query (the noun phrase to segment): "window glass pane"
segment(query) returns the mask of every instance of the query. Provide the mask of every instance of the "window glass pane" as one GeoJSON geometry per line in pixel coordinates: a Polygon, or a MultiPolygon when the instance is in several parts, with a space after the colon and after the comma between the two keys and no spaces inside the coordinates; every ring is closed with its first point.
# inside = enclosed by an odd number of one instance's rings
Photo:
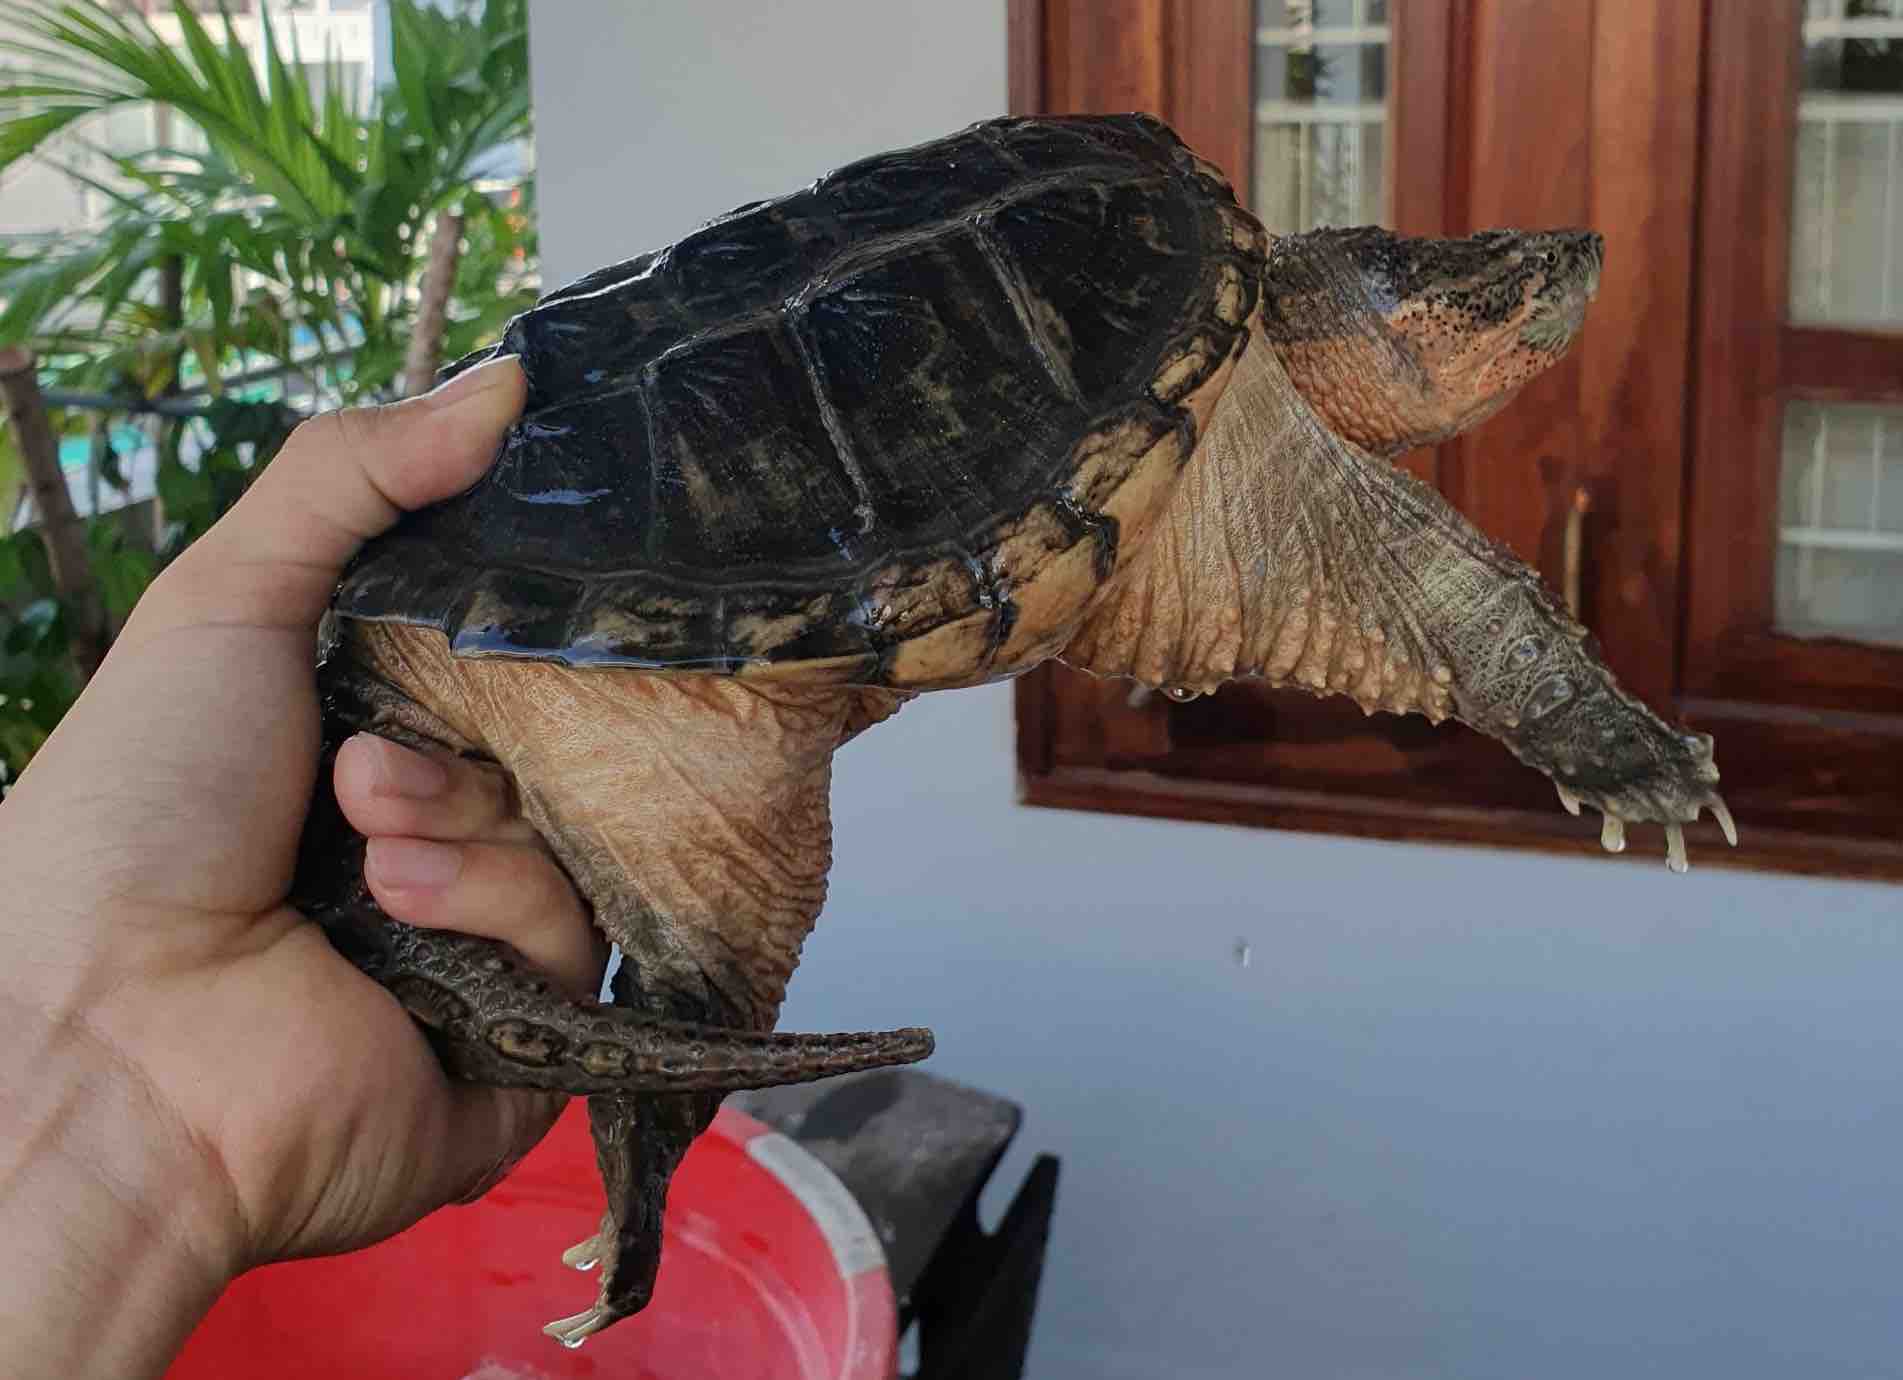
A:
{"type": "Polygon", "coordinates": [[[1790,303],[1793,319],[1815,323],[1872,325],[1903,322],[1903,0],[1808,0],[1802,27],[1802,72],[1793,192],[1790,303]]]}
{"type": "Polygon", "coordinates": [[[1256,0],[1254,210],[1272,232],[1290,233],[1327,225],[1378,223],[1386,219],[1386,80],[1390,41],[1387,0],[1256,0]]]}
{"type": "Polygon", "coordinates": [[[120,156],[141,154],[151,149],[155,143],[154,132],[155,119],[153,109],[148,103],[117,105],[110,107],[94,128],[96,141],[107,153],[120,156]]]}
{"type": "Polygon", "coordinates": [[[1903,409],[1793,402],[1786,408],[1776,578],[1776,619],[1779,629],[1791,633],[1832,634],[1903,646],[1903,409]]]}

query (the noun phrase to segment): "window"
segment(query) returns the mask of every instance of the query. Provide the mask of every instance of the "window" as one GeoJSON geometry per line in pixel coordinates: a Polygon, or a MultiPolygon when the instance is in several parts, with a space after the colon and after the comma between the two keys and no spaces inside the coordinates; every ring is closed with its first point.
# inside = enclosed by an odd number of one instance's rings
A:
{"type": "MultiPolygon", "coordinates": [[[[1789,278],[1790,320],[1823,328],[1896,329],[1903,326],[1903,0],[1810,0],[1802,19],[1801,85],[1797,96],[1789,278]]],[[[1774,624],[1780,631],[1809,636],[1833,634],[1875,643],[1903,643],[1903,410],[1793,399],[1786,406],[1783,430],[1774,624]]]]}
{"type": "Polygon", "coordinates": [[[1387,69],[1390,44],[1386,0],[1257,0],[1254,67],[1256,136],[1252,179],[1254,210],[1271,232],[1294,233],[1322,226],[1385,223],[1388,219],[1385,167],[1387,139],[1387,69]]]}

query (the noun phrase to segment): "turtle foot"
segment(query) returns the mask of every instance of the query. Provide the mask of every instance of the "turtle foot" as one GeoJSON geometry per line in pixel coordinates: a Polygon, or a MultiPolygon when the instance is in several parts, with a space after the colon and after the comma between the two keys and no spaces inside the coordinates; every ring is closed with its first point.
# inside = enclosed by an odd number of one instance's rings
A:
{"type": "Polygon", "coordinates": [[[1657,769],[1638,778],[1598,788],[1580,781],[1554,781],[1560,803],[1571,815],[1580,815],[1582,805],[1590,805],[1602,812],[1601,845],[1608,853],[1624,852],[1628,823],[1658,822],[1664,824],[1668,868],[1676,873],[1685,873],[1689,866],[1684,827],[1709,811],[1730,847],[1738,846],[1736,822],[1715,787],[1720,774],[1712,760],[1712,741],[1708,735],[1690,733],[1678,737],[1684,753],[1657,764],[1657,769]]]}

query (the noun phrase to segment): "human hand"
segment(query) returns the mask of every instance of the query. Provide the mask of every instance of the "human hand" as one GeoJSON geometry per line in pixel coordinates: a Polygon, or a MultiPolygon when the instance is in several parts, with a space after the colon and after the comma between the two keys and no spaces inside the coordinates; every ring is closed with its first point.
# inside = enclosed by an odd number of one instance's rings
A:
{"type": "MultiPolygon", "coordinates": [[[[11,1259],[0,1275],[0,1367],[9,1374],[154,1375],[227,1280],[263,1261],[365,1245],[484,1185],[536,1143],[561,1106],[552,1096],[451,1083],[402,1007],[333,951],[319,930],[284,903],[314,779],[319,731],[313,664],[316,624],[350,555],[404,511],[454,494],[479,477],[524,398],[521,370],[508,359],[469,372],[420,400],[306,422],[234,509],[155,581],[87,690],[0,809],[0,1031],[0,1224],[11,1259]]],[[[582,995],[596,991],[605,953],[571,887],[521,818],[502,775],[469,762],[434,759],[361,737],[339,750],[334,783],[347,819],[370,838],[366,870],[373,894],[394,918],[502,938],[582,995]]]]}

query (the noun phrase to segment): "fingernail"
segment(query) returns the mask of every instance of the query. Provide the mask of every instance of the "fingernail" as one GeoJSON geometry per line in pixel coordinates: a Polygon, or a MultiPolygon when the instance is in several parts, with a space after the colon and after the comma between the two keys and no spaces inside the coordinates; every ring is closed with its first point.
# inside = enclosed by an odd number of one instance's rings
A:
{"type": "Polygon", "coordinates": [[[431,407],[454,406],[495,387],[516,385],[522,374],[519,357],[510,354],[495,357],[470,368],[439,384],[423,396],[422,400],[431,407]]]}
{"type": "Polygon", "coordinates": [[[448,775],[443,765],[434,759],[372,735],[362,735],[375,745],[370,793],[377,796],[428,799],[440,794],[447,787],[448,775]]]}
{"type": "Polygon", "coordinates": [[[452,882],[459,873],[462,861],[461,851],[455,847],[425,840],[387,837],[370,840],[366,853],[366,874],[373,883],[401,889],[414,888],[440,888],[452,882]]]}

